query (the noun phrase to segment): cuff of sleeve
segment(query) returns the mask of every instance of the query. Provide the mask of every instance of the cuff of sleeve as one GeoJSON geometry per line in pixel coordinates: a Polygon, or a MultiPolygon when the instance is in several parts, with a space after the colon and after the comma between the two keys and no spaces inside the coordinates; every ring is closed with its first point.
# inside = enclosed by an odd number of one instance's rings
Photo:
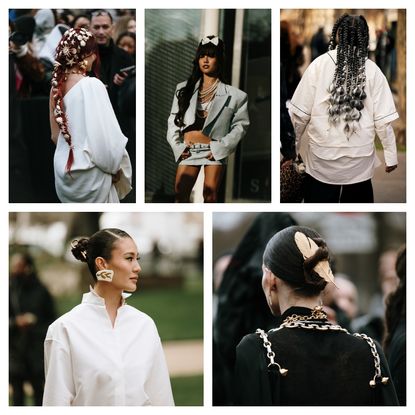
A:
{"type": "Polygon", "coordinates": [[[395,120],[399,118],[399,115],[396,111],[392,113],[385,116],[380,117],[375,120],[375,128],[380,128],[384,125],[390,123],[395,120]]]}
{"type": "Polygon", "coordinates": [[[291,113],[295,114],[302,119],[303,119],[307,120],[311,118],[311,114],[309,114],[298,106],[292,102],[291,102],[287,105],[287,109],[289,110],[291,117],[291,113]]]}
{"type": "Polygon", "coordinates": [[[214,159],[218,161],[227,157],[229,153],[223,149],[223,144],[217,141],[213,141],[213,139],[210,143],[210,147],[212,155],[213,155],[214,159]]]}
{"type": "Polygon", "coordinates": [[[385,149],[384,152],[385,163],[387,167],[398,165],[398,161],[396,149],[395,147],[395,151],[391,149],[385,149]]]}

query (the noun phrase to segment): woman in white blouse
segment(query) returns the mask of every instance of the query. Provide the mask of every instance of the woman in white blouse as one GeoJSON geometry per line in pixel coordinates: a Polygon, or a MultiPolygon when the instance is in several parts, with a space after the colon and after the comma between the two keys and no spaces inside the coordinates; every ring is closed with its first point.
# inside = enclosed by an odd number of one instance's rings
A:
{"type": "Polygon", "coordinates": [[[87,238],[82,238],[72,243],[72,253],[79,261],[86,262],[95,282],[89,293],[83,295],[82,303],[58,319],[49,327],[45,341],[45,387],[43,401],[43,406],[111,406],[174,405],[169,376],[161,343],[155,324],[149,316],[126,304],[126,299],[129,295],[123,291],[135,292],[140,269],[136,244],[126,232],[118,229],[104,229],[87,238]]]}
{"type": "Polygon", "coordinates": [[[296,135],[298,153],[302,138],[305,148],[301,154],[306,166],[305,195],[304,202],[363,202],[370,203],[374,201],[371,179],[375,169],[380,163],[376,155],[375,137],[378,136],[384,149],[385,169],[388,174],[396,168],[398,163],[395,137],[391,122],[399,117],[396,111],[391,91],[385,77],[375,63],[367,58],[369,35],[367,23],[363,16],[342,15],[334,25],[330,42],[329,51],[312,62],[305,72],[288,106],[289,111],[296,135]]]}
{"type": "Polygon", "coordinates": [[[60,202],[85,203],[90,202],[117,203],[130,192],[132,172],[130,160],[125,148],[127,139],[122,133],[110,102],[106,88],[100,80],[85,75],[90,71],[97,56],[97,46],[94,36],[85,29],[69,29],[63,36],[56,49],[55,65],[50,96],[50,115],[51,137],[56,146],[54,161],[55,187],[60,202]]]}

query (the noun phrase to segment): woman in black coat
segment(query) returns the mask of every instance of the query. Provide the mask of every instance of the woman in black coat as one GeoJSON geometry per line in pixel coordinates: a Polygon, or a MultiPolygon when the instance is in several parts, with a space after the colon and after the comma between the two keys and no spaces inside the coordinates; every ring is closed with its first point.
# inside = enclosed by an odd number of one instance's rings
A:
{"type": "Polygon", "coordinates": [[[389,295],[386,301],[386,311],[385,315],[386,327],[385,339],[383,344],[390,368],[392,379],[394,383],[400,405],[406,406],[406,246],[399,251],[396,263],[396,271],[400,281],[397,289],[389,295]]]}
{"type": "Polygon", "coordinates": [[[235,374],[235,405],[398,405],[396,394],[382,350],[376,342],[364,334],[351,335],[342,327],[329,323],[321,305],[320,294],[328,283],[335,283],[329,264],[329,254],[325,242],[317,232],[305,227],[292,226],[275,234],[266,247],[263,258],[263,270],[262,287],[271,312],[276,315],[281,314],[279,326],[266,332],[259,329],[256,333],[245,336],[237,347],[235,374]]]}

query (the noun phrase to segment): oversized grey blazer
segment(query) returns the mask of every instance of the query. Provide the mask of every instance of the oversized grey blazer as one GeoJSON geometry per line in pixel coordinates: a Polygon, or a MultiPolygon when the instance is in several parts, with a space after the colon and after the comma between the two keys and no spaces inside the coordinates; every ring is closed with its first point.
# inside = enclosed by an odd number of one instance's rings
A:
{"type": "MultiPolygon", "coordinates": [[[[219,160],[224,159],[234,152],[238,143],[246,133],[249,124],[248,103],[248,97],[246,93],[232,86],[220,82],[202,131],[207,136],[211,137],[210,149],[215,160],[219,160]]],[[[170,115],[168,119],[167,140],[172,148],[176,162],[178,160],[185,149],[186,145],[183,140],[183,130],[195,122],[199,83],[200,81],[197,82],[188,108],[184,117],[184,126],[180,128],[175,125],[174,120],[175,116],[178,111],[178,106],[177,91],[186,85],[187,81],[177,84],[170,115]]]]}

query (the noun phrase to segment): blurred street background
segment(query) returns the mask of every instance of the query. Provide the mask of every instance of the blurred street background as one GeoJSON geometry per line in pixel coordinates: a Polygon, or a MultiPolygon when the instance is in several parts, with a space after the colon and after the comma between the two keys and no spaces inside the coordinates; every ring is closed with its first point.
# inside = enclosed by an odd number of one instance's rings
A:
{"type": "MultiPolygon", "coordinates": [[[[203,405],[203,214],[198,213],[37,213],[10,213],[10,225],[9,232],[11,267],[15,267],[15,253],[28,255],[32,258],[40,282],[51,295],[54,312],[56,318],[68,311],[81,302],[82,293],[89,291],[90,277],[86,265],[75,260],[70,253],[70,242],[80,236],[89,236],[101,228],[117,227],[129,233],[136,242],[141,258],[140,263],[142,270],[138,283],[138,289],[128,300],[128,304],[144,312],[154,319],[162,341],[167,360],[176,405],[203,405]]],[[[25,383],[26,404],[33,404],[33,389],[29,383],[25,383]]],[[[37,337],[43,349],[43,341],[49,321],[37,337]]],[[[10,387],[11,404],[13,391],[10,387]]]]}

